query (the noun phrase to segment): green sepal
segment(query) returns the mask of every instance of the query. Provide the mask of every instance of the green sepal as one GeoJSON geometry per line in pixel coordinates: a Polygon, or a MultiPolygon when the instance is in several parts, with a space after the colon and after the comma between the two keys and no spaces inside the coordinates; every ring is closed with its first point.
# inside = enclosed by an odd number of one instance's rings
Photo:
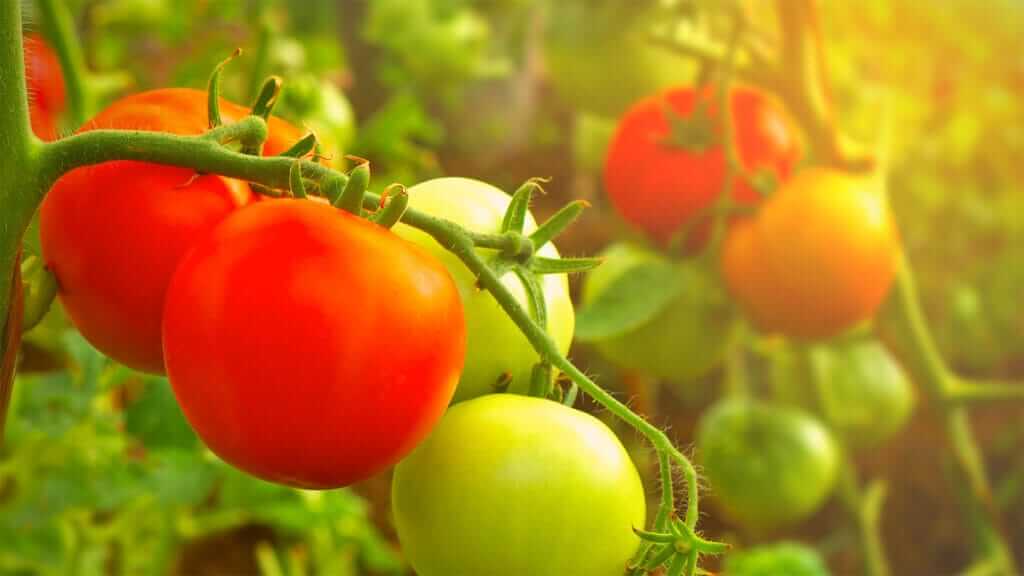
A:
{"type": "Polygon", "coordinates": [[[525,225],[525,220],[534,191],[542,189],[537,179],[531,178],[518,188],[512,197],[508,207],[505,212],[501,226],[501,232],[517,232],[522,233],[525,225]]]}
{"type": "Polygon", "coordinates": [[[391,187],[385,191],[385,195],[382,206],[373,216],[372,220],[379,225],[386,228],[390,228],[399,222],[408,207],[409,201],[409,195],[405,187],[399,184],[391,187]],[[397,190],[394,192],[389,192],[393,188],[397,190]]]}
{"type": "Polygon", "coordinates": [[[362,215],[362,207],[364,198],[369,185],[370,175],[370,169],[369,162],[364,162],[354,167],[350,172],[348,181],[344,187],[343,192],[334,204],[338,207],[358,216],[362,215]]]}
{"type": "Polygon", "coordinates": [[[207,97],[208,101],[208,124],[211,129],[222,125],[223,123],[220,111],[220,98],[221,76],[223,70],[226,65],[242,53],[241,48],[236,48],[234,52],[227,58],[220,62],[214,69],[208,81],[207,97]]]}
{"type": "Polygon", "coordinates": [[[277,155],[280,157],[303,158],[312,153],[316,148],[318,142],[315,133],[311,133],[306,135],[285,151],[277,155]]]}
{"type": "Polygon", "coordinates": [[[599,258],[549,258],[537,256],[530,260],[530,269],[536,274],[566,274],[586,272],[600,266],[605,259],[599,258]]]}
{"type": "Polygon", "coordinates": [[[277,76],[270,76],[264,82],[251,108],[251,115],[258,116],[266,120],[268,120],[278,99],[283,83],[282,79],[277,76]]]}
{"type": "Polygon", "coordinates": [[[587,202],[582,200],[576,200],[566,205],[552,216],[535,230],[530,236],[537,250],[556,237],[577,220],[585,209],[591,205],[587,202]]]}
{"type": "Polygon", "coordinates": [[[305,186],[302,176],[301,161],[297,160],[291,165],[289,172],[289,182],[292,195],[294,198],[303,199],[307,197],[305,186]]]}

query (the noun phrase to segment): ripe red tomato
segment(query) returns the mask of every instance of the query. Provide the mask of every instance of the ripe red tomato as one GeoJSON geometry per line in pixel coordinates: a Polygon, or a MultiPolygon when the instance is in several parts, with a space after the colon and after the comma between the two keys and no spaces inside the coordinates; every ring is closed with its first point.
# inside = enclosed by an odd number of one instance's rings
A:
{"type": "MultiPolygon", "coordinates": [[[[666,242],[685,225],[714,203],[723,189],[727,165],[723,149],[717,143],[705,150],[699,151],[672,141],[673,129],[669,111],[684,118],[692,118],[698,102],[706,102],[709,118],[716,119],[718,112],[713,87],[698,91],[690,86],[671,90],[640,101],[621,120],[609,150],[605,167],[605,186],[615,208],[624,219],[660,242],[666,242]]],[[[778,102],[760,90],[748,87],[735,87],[730,94],[736,143],[743,165],[749,173],[766,170],[781,180],[788,178],[803,153],[792,121],[778,102]]],[[[733,191],[736,202],[752,204],[760,198],[759,194],[746,180],[738,180],[733,191]]],[[[699,248],[707,234],[699,227],[691,237],[690,248],[699,248]]]]}
{"type": "Polygon", "coordinates": [[[810,169],[802,172],[778,190],[762,207],[757,217],[734,225],[725,241],[722,258],[723,273],[729,288],[748,316],[759,328],[799,339],[819,339],[834,336],[872,317],[888,292],[898,269],[900,250],[898,233],[884,196],[866,180],[828,169],[810,169]]]}
{"type": "MultiPolygon", "coordinates": [[[[231,212],[251,201],[252,193],[244,182],[214,175],[198,176],[190,170],[130,161],[116,161],[74,170],[60,178],[45,198],[41,210],[40,230],[43,256],[59,282],[61,300],[73,323],[94,346],[118,361],[138,370],[163,373],[160,328],[164,294],[170,277],[187,248],[231,212]]],[[[181,134],[199,134],[207,129],[205,93],[196,90],[170,89],[137,94],[120,99],[82,127],[80,131],[107,128],[163,131],[181,134]]],[[[264,150],[270,154],[284,149],[298,130],[279,120],[271,122],[272,133],[264,150]]],[[[225,117],[245,112],[241,107],[224,103],[225,117]]]]}
{"type": "Polygon", "coordinates": [[[631,529],[644,527],[646,509],[644,490],[637,470],[620,441],[602,422],[587,414],[547,400],[510,394],[493,394],[479,397],[453,406],[424,443],[396,467],[392,493],[395,522],[402,548],[420,576],[621,576],[639,541],[631,529]]]}
{"type": "Polygon", "coordinates": [[[58,134],[58,121],[65,108],[66,100],[65,87],[61,67],[57,56],[41,37],[31,33],[24,38],[24,45],[27,86],[30,100],[30,113],[32,129],[40,139],[51,141],[56,139],[58,134]]]}
{"type": "Polygon", "coordinates": [[[322,203],[284,199],[255,203],[230,216],[194,246],[182,261],[168,289],[163,328],[167,372],[184,414],[208,446],[224,460],[252,474],[271,481],[306,488],[333,488],[359,481],[397,462],[423,439],[441,417],[457,385],[465,354],[465,327],[458,289],[444,266],[426,252],[380,227],[322,203]]]}

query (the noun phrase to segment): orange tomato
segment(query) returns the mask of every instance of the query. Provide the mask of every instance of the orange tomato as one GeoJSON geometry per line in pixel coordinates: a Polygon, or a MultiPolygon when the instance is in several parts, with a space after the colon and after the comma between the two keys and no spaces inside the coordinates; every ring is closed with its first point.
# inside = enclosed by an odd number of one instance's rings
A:
{"type": "Polygon", "coordinates": [[[781,187],[762,207],[754,219],[733,225],[724,243],[722,259],[723,274],[732,293],[753,323],[761,329],[800,339],[819,339],[834,336],[872,317],[889,290],[899,265],[900,249],[899,235],[883,194],[872,188],[868,180],[826,169],[816,168],[803,171],[781,187]]]}

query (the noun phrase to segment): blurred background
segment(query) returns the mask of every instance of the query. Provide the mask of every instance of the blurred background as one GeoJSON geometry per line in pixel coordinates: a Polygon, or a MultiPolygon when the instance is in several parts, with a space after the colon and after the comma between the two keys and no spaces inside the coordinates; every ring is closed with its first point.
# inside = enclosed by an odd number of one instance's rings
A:
{"type": "MultiPolygon", "coordinates": [[[[68,0],[90,69],[110,80],[109,98],[155,86],[205,86],[210,71],[238,46],[246,51],[224,74],[224,95],[247,103],[268,74],[282,75],[286,85],[276,113],[317,132],[329,153],[358,155],[374,162],[374,189],[448,174],[478,178],[511,192],[530,176],[551,178],[532,209],[540,221],[571,199],[586,199],[593,207],[559,242],[563,255],[594,255],[615,241],[644,241],[617,217],[602,190],[604,152],[618,119],[635,100],[669,87],[704,84],[725,47],[724,32],[705,1],[546,0],[68,0]]],[[[389,521],[387,476],[345,490],[313,494],[266,484],[234,471],[205,450],[182,417],[165,380],[136,374],[103,358],[68,326],[58,306],[27,337],[5,442],[0,450],[0,574],[133,574],[408,575],[389,521]]],[[[1024,379],[1024,128],[1024,3],[1013,0],[866,0],[821,3],[820,21],[834,116],[851,149],[877,142],[881,130],[890,131],[889,190],[907,256],[913,264],[927,317],[944,357],[961,374],[992,379],[1024,379]]],[[[970,563],[970,539],[948,474],[952,458],[934,408],[920,391],[906,422],[885,442],[851,453],[859,476],[888,486],[879,527],[894,574],[952,574],[970,563]]],[[[619,366],[586,342],[575,344],[572,360],[671,433],[681,447],[693,447],[699,418],[722,395],[728,370],[718,364],[681,383],[619,366]]],[[[803,542],[837,575],[863,573],[856,529],[837,496],[801,523],[771,530],[752,530],[721,515],[711,495],[704,509],[703,531],[746,548],[783,541],[803,542]]],[[[1024,553],[1024,408],[994,402],[971,410],[1009,536],[1019,557],[1024,553]]],[[[784,367],[785,343],[748,334],[739,358],[754,386],[769,387],[784,367]]],[[[778,60],[787,32],[773,2],[745,2],[759,59],[778,60]]],[[[638,440],[618,426],[648,479],[657,471],[638,440]]],[[[747,61],[742,79],[756,84],[759,62],[747,61]]],[[[29,31],[48,35],[36,27],[31,2],[24,3],[29,31]]]]}

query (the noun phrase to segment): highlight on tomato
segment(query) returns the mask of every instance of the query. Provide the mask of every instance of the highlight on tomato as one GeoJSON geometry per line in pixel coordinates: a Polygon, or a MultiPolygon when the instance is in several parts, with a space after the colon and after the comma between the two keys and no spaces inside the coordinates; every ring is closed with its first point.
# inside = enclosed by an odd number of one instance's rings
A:
{"type": "MultiPolygon", "coordinates": [[[[447,266],[458,286],[465,311],[467,330],[467,358],[461,381],[454,398],[455,402],[498,391],[508,391],[524,394],[529,391],[532,371],[541,358],[526,338],[489,292],[478,288],[476,277],[456,256],[440,245],[426,233],[400,223],[394,229],[397,234],[423,247],[447,266]]],[[[447,177],[430,180],[409,188],[409,207],[424,213],[451,221],[475,233],[498,233],[511,197],[500,189],[481,181],[464,178],[447,177]]],[[[549,274],[539,278],[546,305],[547,328],[562,354],[567,353],[573,337],[574,313],[566,274],[549,274]]],[[[529,309],[527,296],[521,280],[515,273],[509,272],[501,277],[502,282],[523,307],[529,309]]],[[[539,249],[538,255],[556,259],[559,253],[552,242],[539,249]]],[[[528,234],[537,227],[532,215],[527,214],[524,232],[528,234]]],[[[493,254],[494,250],[480,249],[482,255],[493,254]]]]}
{"type": "MultiPolygon", "coordinates": [[[[708,86],[703,88],[679,87],[640,100],[622,117],[608,152],[604,174],[605,187],[615,209],[627,222],[660,243],[667,244],[679,233],[689,230],[687,247],[697,251],[706,241],[710,209],[724,190],[728,159],[722,146],[722,132],[716,87],[708,86]]],[[[731,108],[734,138],[742,167],[749,176],[737,178],[733,190],[734,200],[741,204],[754,205],[762,196],[751,181],[753,175],[767,173],[780,182],[789,178],[802,158],[802,148],[794,122],[776,99],[759,89],[747,86],[732,87],[728,96],[731,108]]]]}
{"type": "Polygon", "coordinates": [[[792,338],[808,340],[833,337],[872,318],[886,296],[897,272],[901,251],[898,231],[884,195],[869,179],[823,168],[803,170],[764,203],[756,217],[736,223],[726,237],[722,257],[723,274],[730,290],[751,321],[763,331],[776,332],[792,338]]]}
{"type": "MultiPolygon", "coordinates": [[[[47,265],[58,279],[60,300],[75,326],[95,347],[116,360],[139,371],[163,373],[160,327],[164,296],[169,279],[186,249],[225,217],[254,198],[246,182],[215,175],[200,175],[187,169],[130,161],[117,161],[75,169],[59,179],[46,196],[39,213],[42,251],[47,265]]],[[[110,105],[82,127],[79,132],[108,128],[171,132],[184,135],[201,134],[208,129],[206,92],[187,89],[162,89],[127,96],[110,105]]],[[[270,135],[263,149],[268,155],[283,152],[302,135],[298,129],[278,119],[270,118],[270,135]]],[[[248,114],[243,107],[222,101],[222,116],[229,121],[248,114]]]]}
{"type": "Polygon", "coordinates": [[[324,489],[349,485],[392,466],[422,440],[441,417],[455,390],[465,353],[465,328],[458,290],[444,266],[425,251],[399,238],[389,230],[328,205],[302,200],[281,199],[255,203],[231,215],[192,248],[176,270],[168,291],[162,329],[168,377],[185,416],[207,446],[225,461],[260,478],[297,487],[324,489]]]}
{"type": "Polygon", "coordinates": [[[392,493],[393,516],[403,550],[419,576],[485,575],[492,576],[620,576],[640,542],[632,530],[643,528],[646,514],[645,495],[638,472],[621,443],[604,424],[592,416],[549,400],[510,394],[485,395],[453,406],[426,441],[396,467],[392,493]]]}

